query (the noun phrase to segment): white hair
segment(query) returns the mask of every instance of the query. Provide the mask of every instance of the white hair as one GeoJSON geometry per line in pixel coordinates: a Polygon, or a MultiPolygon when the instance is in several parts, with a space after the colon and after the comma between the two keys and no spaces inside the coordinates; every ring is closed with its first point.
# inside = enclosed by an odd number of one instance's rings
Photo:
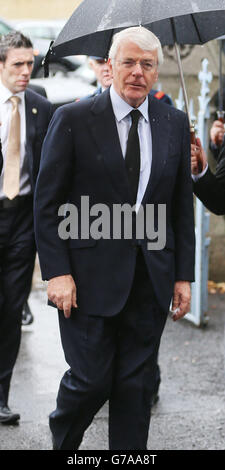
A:
{"type": "Polygon", "coordinates": [[[163,62],[163,56],[162,47],[160,42],[158,38],[149,30],[141,26],[136,26],[138,27],[133,27],[127,28],[119,32],[114,35],[112,44],[109,53],[109,58],[113,61],[116,57],[118,51],[119,45],[120,47],[122,41],[128,41],[134,43],[143,50],[148,51],[157,50],[158,54],[158,63],[160,66],[163,62]]]}

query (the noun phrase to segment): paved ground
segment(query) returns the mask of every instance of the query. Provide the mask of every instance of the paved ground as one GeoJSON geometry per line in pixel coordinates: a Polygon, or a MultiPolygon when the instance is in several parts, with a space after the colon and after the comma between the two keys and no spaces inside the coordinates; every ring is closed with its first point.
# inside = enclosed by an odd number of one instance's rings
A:
{"type": "MultiPolygon", "coordinates": [[[[225,398],[224,353],[225,295],[209,295],[209,324],[200,330],[185,320],[175,323],[168,319],[160,350],[160,363],[162,374],[162,382],[160,392],[160,400],[153,411],[149,439],[149,450],[225,450],[225,398]]],[[[21,414],[20,425],[7,427],[0,424],[0,450],[51,450],[51,440],[48,428],[48,413],[54,409],[59,380],[66,366],[60,344],[56,313],[54,309],[46,306],[46,295],[42,285],[38,285],[32,293],[30,299],[30,304],[35,317],[34,323],[28,327],[23,327],[22,344],[13,379],[10,402],[10,407],[21,414]]],[[[91,450],[96,449],[107,449],[107,404],[98,414],[86,434],[81,449],[91,450]]]]}

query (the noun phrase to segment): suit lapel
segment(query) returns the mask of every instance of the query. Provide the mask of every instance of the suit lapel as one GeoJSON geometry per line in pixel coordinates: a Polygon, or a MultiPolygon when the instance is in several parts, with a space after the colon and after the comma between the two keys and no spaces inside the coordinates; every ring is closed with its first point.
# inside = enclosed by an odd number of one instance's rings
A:
{"type": "Polygon", "coordinates": [[[30,179],[33,188],[33,177],[34,169],[33,171],[34,163],[34,145],[36,134],[37,120],[38,112],[38,108],[36,103],[33,99],[33,95],[28,88],[25,93],[25,104],[26,126],[26,141],[25,152],[28,164],[30,179]]]}
{"type": "Polygon", "coordinates": [[[92,113],[89,119],[90,130],[99,150],[112,183],[115,189],[120,195],[123,201],[131,204],[131,198],[125,164],[121,149],[115,118],[112,107],[109,91],[109,89],[96,98],[92,107],[92,113]]]}
{"type": "Polygon", "coordinates": [[[156,99],[152,99],[152,97],[149,97],[149,114],[151,130],[152,138],[152,160],[151,171],[149,181],[142,201],[143,205],[149,197],[151,197],[164,169],[168,156],[168,152],[170,129],[170,112],[166,113],[164,108],[162,113],[161,107],[156,99]]]}
{"type": "Polygon", "coordinates": [[[25,139],[29,142],[32,142],[36,132],[36,125],[38,109],[34,102],[33,103],[32,95],[29,91],[29,89],[27,89],[25,93],[25,100],[26,120],[26,133],[27,139],[25,139]]]}

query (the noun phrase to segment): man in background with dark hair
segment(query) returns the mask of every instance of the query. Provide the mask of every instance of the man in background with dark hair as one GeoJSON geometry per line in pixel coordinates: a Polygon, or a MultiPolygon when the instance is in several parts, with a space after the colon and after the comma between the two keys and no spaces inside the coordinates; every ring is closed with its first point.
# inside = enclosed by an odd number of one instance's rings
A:
{"type": "Polygon", "coordinates": [[[19,32],[12,32],[0,38],[0,117],[1,124],[0,131],[1,135],[3,166],[0,178],[0,423],[15,424],[20,418],[20,414],[12,412],[8,406],[8,399],[11,379],[19,348],[21,335],[21,325],[22,309],[30,290],[36,251],[33,227],[33,193],[36,179],[38,172],[42,145],[52,113],[51,104],[43,97],[29,89],[27,89],[34,63],[33,48],[31,41],[19,32]]]}

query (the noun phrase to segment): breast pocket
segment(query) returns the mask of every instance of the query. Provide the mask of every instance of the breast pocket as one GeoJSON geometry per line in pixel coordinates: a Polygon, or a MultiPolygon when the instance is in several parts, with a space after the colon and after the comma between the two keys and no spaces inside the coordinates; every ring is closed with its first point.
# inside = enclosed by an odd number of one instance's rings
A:
{"type": "Polygon", "coordinates": [[[69,242],[69,247],[72,249],[79,249],[93,247],[96,245],[97,241],[95,239],[89,238],[91,239],[70,239],[69,242]]]}

